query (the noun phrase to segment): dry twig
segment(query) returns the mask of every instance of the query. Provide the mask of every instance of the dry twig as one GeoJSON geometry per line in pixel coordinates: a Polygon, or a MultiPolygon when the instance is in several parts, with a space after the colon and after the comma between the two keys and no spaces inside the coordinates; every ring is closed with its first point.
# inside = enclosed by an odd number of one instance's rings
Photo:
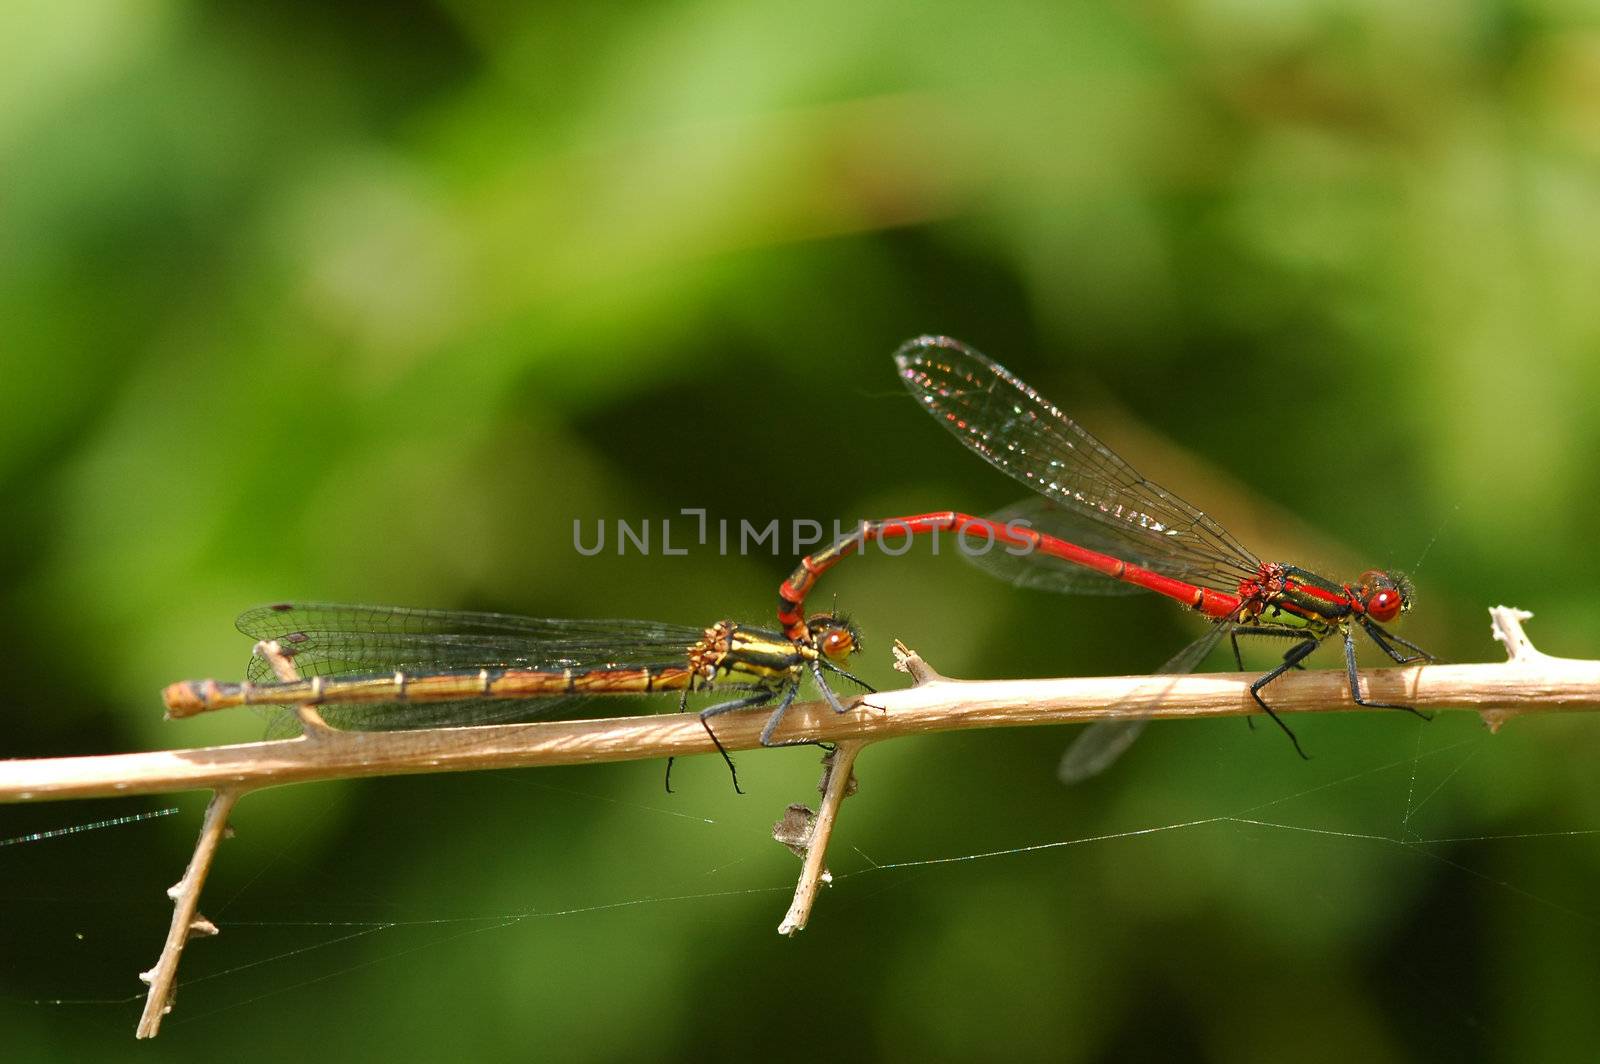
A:
{"type": "Polygon", "coordinates": [[[174,902],[174,915],[157,965],[139,976],[149,987],[144,1008],[136,1030],[136,1038],[153,1038],[158,1034],[162,1018],[173,1008],[179,960],[190,937],[218,934],[216,926],[198,913],[199,898],[219,843],[227,835],[227,820],[242,791],[229,788],[217,789],[208,806],[192,859],[182,879],[166,892],[174,902]]]}
{"type": "Polygon", "coordinates": [[[836,745],[825,760],[825,768],[821,786],[824,801],[812,820],[805,844],[802,870],[791,906],[778,928],[780,934],[791,936],[805,927],[821,886],[832,881],[826,867],[826,853],[840,805],[854,790],[853,764],[857,756],[868,744],[860,741],[842,741],[836,745]]]}
{"type": "MultiPolygon", "coordinates": [[[[714,752],[698,717],[694,713],[391,732],[348,732],[329,729],[308,706],[299,714],[306,733],[291,740],[129,754],[9,761],[0,775],[0,803],[130,795],[206,788],[216,792],[188,872],[173,890],[175,917],[161,961],[147,975],[152,988],[139,1036],[152,1036],[170,1005],[178,958],[189,936],[209,929],[194,907],[232,804],[249,791],[282,784],[341,778],[662,758],[714,752]]],[[[838,715],[821,701],[794,705],[775,739],[828,741],[838,745],[812,832],[802,840],[806,858],[794,902],[780,929],[789,935],[804,926],[824,876],[826,845],[856,757],[867,744],[903,735],[960,729],[1086,722],[1147,716],[1162,719],[1249,715],[1259,712],[1248,691],[1251,674],[1215,674],[992,681],[949,681],[897,644],[898,667],[912,675],[915,686],[856,700],[871,711],[838,715]]],[[[1600,709],[1600,662],[1550,657],[1534,649],[1521,628],[1524,612],[1501,606],[1492,610],[1495,637],[1506,644],[1509,660],[1499,664],[1435,665],[1364,671],[1360,676],[1368,697],[1431,709],[1464,709],[1477,711],[1493,730],[1516,714],[1600,709]]],[[[1272,686],[1274,708],[1281,713],[1353,711],[1342,669],[1287,674],[1272,686]]],[[[717,734],[729,751],[757,748],[766,713],[756,710],[722,717],[717,734]]]]}

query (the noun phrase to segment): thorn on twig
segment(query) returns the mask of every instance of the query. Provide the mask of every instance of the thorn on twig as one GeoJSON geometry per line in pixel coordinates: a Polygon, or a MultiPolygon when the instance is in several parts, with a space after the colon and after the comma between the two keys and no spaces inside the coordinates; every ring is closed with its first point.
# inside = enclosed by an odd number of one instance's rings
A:
{"type": "MultiPolygon", "coordinates": [[[[1504,645],[1510,664],[1535,665],[1550,658],[1532,645],[1525,632],[1523,622],[1533,617],[1532,612],[1502,605],[1490,608],[1492,636],[1504,645]]],[[[1514,707],[1492,707],[1478,710],[1479,716],[1492,735],[1498,732],[1503,724],[1520,714],[1514,707]]]]}
{"type": "Polygon", "coordinates": [[[914,651],[897,639],[892,647],[895,658],[894,668],[911,676],[914,685],[919,686],[928,683],[943,681],[947,679],[931,667],[914,651]]]}
{"type": "MultiPolygon", "coordinates": [[[[277,640],[261,640],[254,645],[252,652],[267,662],[280,682],[287,683],[302,679],[291,652],[285,651],[277,640]]],[[[312,703],[300,703],[293,708],[304,735],[310,739],[322,737],[336,730],[325,721],[316,705],[312,703]]]]}
{"type": "Polygon", "coordinates": [[[1548,657],[1534,647],[1524,631],[1522,623],[1534,616],[1531,612],[1503,605],[1491,608],[1491,630],[1494,638],[1505,646],[1508,659],[1513,662],[1529,662],[1548,657]]]}
{"type": "Polygon", "coordinates": [[[1478,715],[1491,734],[1497,734],[1503,724],[1519,715],[1515,710],[1507,708],[1480,709],[1478,715]]]}
{"type": "Polygon", "coordinates": [[[328,724],[314,704],[310,703],[300,703],[293,708],[297,720],[301,726],[302,732],[308,739],[316,739],[332,733],[337,730],[328,724]]]}
{"type": "Polygon", "coordinates": [[[279,682],[292,682],[300,678],[296,666],[292,663],[290,655],[283,650],[281,644],[275,640],[261,640],[252,646],[252,653],[260,657],[268,663],[279,682]]]}

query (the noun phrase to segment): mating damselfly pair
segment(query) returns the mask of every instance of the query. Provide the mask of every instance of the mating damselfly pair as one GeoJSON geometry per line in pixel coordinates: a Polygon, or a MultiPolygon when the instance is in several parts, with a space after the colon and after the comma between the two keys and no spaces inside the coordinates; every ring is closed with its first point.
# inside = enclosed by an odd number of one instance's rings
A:
{"type": "MultiPolygon", "coordinates": [[[[1175,600],[1211,621],[1206,633],[1163,666],[1162,672],[1189,672],[1225,637],[1241,667],[1239,636],[1292,640],[1280,663],[1252,683],[1249,695],[1305,756],[1295,736],[1261,692],[1333,635],[1341,636],[1351,697],[1357,705],[1415,711],[1408,706],[1365,699],[1359,687],[1353,633],[1359,629],[1398,664],[1432,658],[1385,627],[1411,607],[1411,584],[1398,572],[1372,569],[1350,584],[1331,580],[1296,565],[1262,561],[1209,516],[1149,480],[1051,403],[989,358],[949,337],[922,337],[904,344],[894,357],[903,382],[923,407],[983,459],[1032,488],[1038,495],[987,518],[951,510],[869,522],[801,563],[779,589],[778,632],[723,621],[704,629],[651,622],[534,619],[501,614],[306,603],[261,607],[240,616],[239,629],[293,664],[297,678],[274,675],[269,656],[257,655],[245,682],[187,681],[166,688],[170,716],[240,705],[317,704],[331,725],[355,728],[391,728],[522,720],[565,712],[576,698],[675,691],[683,708],[690,692],[722,690],[738,695],[700,711],[712,744],[727,757],[708,721],[725,712],[774,705],[760,739],[764,745],[788,745],[774,736],[808,674],[836,712],[848,709],[826,682],[829,672],[865,685],[840,665],[861,646],[857,630],[837,613],[804,614],[804,601],[820,575],[873,540],[946,532],[974,532],[1021,551],[991,551],[971,559],[1020,586],[1096,594],[1149,590],[1175,600]]],[[[1065,774],[1081,776],[1100,770],[1131,741],[1143,722],[1124,720],[1091,727],[1075,746],[1065,774]]]]}

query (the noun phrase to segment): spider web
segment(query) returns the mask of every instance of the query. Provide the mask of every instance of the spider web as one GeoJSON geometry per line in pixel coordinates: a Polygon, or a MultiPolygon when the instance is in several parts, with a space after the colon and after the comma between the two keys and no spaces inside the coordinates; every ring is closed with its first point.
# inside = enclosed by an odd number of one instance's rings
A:
{"type": "MultiPolygon", "coordinates": [[[[813,955],[812,940],[855,957],[905,944],[871,931],[910,906],[929,923],[1000,927],[1008,917],[991,907],[996,882],[1062,892],[1061,920],[1074,927],[1107,914],[1082,911],[1107,898],[1137,898],[1114,920],[1167,919],[1200,898],[1214,904],[1224,878],[1260,924],[1280,930],[1350,885],[1338,868],[1357,865],[1366,889],[1424,898],[1419,879],[1469,886],[1492,908],[1591,943],[1600,938],[1600,908],[1569,882],[1589,861],[1600,829],[1592,818],[1535,830],[1498,830],[1505,817],[1479,800],[1518,773],[1543,721],[1491,737],[1463,714],[1427,726],[1409,719],[1386,721],[1384,752],[1340,750],[1325,726],[1316,761],[1307,766],[1244,729],[1207,725],[1201,748],[1242,749],[1267,765],[1258,778],[1238,779],[1236,759],[1221,760],[1210,790],[1161,789],[1162,763],[1190,744],[1167,739],[1085,788],[1058,789],[1049,778],[1058,737],[1034,735],[1038,773],[1055,799],[1034,824],[985,818],[985,808],[1009,809],[918,771],[916,753],[870,752],[860,767],[864,793],[846,804],[831,852],[832,879],[801,942],[784,944],[772,932],[793,888],[795,862],[766,834],[786,798],[803,797],[817,770],[809,757],[743,757],[748,798],[733,800],[707,758],[687,763],[707,770],[680,774],[680,795],[660,794],[658,774],[628,765],[375,781],[360,785],[361,823],[381,825],[359,854],[328,840],[327,816],[308,816],[287,834],[261,829],[246,802],[201,908],[223,934],[186,952],[177,1008],[162,1037],[215,1037],[333,1008],[358,1011],[367,991],[424,1004],[442,994],[438,971],[462,965],[519,972],[535,1012],[563,982],[592,980],[622,1000],[651,996],[652,979],[617,977],[647,959],[653,972],[719,970],[696,950],[779,948],[790,958],[813,955]],[[364,874],[368,858],[401,846],[417,865],[460,869],[442,896],[437,876],[396,883],[364,874]],[[470,867],[466,855],[495,850],[551,856],[552,874],[529,878],[492,866],[470,867]],[[572,974],[573,941],[594,943],[593,973],[572,974]],[[1172,876],[1196,852],[1218,855],[1214,866],[1172,876]],[[922,809],[920,821],[886,823],[904,800],[922,809]],[[530,810],[542,815],[517,836],[504,833],[530,810]]],[[[85,993],[10,994],[10,1014],[85,1023],[108,1038],[126,1038],[143,993],[101,994],[139,969],[123,966],[88,972],[85,993]]],[[[1437,1023],[1475,1032],[1485,1020],[1476,1010],[1447,995],[1431,1009],[1437,1023]]],[[[98,844],[118,832],[63,835],[6,852],[98,844]]],[[[96,894],[113,920],[126,916],[126,883],[96,894]]],[[[84,922],[82,899],[46,908],[48,919],[84,922]]],[[[981,758],[997,735],[946,736],[981,758]]],[[[160,937],[145,935],[131,947],[147,967],[160,937]]],[[[14,912],[29,897],[8,879],[7,903],[14,912]]],[[[162,821],[198,821],[198,802],[162,821]]],[[[158,896],[136,906],[161,917],[169,911],[158,896]]],[[[183,861],[164,846],[168,880],[183,861]]],[[[1411,956],[1420,973],[1442,959],[1411,956]]],[[[478,1002],[484,1020],[505,1004],[478,1002]]]]}

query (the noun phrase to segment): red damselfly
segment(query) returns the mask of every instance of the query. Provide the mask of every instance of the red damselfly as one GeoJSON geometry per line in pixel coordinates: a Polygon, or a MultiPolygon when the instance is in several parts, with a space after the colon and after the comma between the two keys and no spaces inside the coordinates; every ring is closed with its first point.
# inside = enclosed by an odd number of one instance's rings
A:
{"type": "Polygon", "coordinates": [[[559,715],[577,700],[600,695],[678,693],[681,709],[693,692],[732,691],[739,696],[701,710],[700,717],[712,742],[728,758],[708,722],[722,713],[777,703],[760,737],[764,746],[784,745],[771,739],[808,673],[838,706],[825,678],[831,672],[871,689],[839,664],[861,648],[858,631],[844,618],[832,613],[810,617],[806,642],[796,642],[779,633],[723,621],[704,629],[649,621],[537,619],[496,613],[315,603],[281,603],[248,610],[237,619],[238,630],[258,641],[244,682],[181,681],[162,692],[170,718],[230,707],[314,705],[328,725],[357,731],[516,722],[559,715]],[[290,661],[298,678],[284,679],[273,672],[273,655],[290,661]]]}
{"type": "MultiPolygon", "coordinates": [[[[805,597],[821,574],[871,541],[940,532],[968,535],[992,548],[968,558],[1019,585],[1101,595],[1148,590],[1167,596],[1213,621],[1209,632],[1162,667],[1163,672],[1187,672],[1226,635],[1242,670],[1239,636],[1264,636],[1295,640],[1280,663],[1251,683],[1253,699],[1306,757],[1293,732],[1262,697],[1262,689],[1302,661],[1326,639],[1342,636],[1350,694],[1359,706],[1417,711],[1409,706],[1366,699],[1359,689],[1353,629],[1360,628],[1397,664],[1433,659],[1425,651],[1382,627],[1411,607],[1412,589],[1404,574],[1372,569],[1352,583],[1336,582],[1294,565],[1261,561],[1209,516],[1147,479],[1048,400],[978,351],[948,337],[923,337],[905,343],[894,355],[902,380],[921,405],[969,448],[1039,494],[988,518],[950,511],[863,523],[855,533],[804,559],[779,589],[779,619],[787,636],[803,646],[812,637],[802,611],[805,597]]],[[[1101,770],[1133,740],[1142,721],[1095,724],[1069,753],[1062,775],[1080,778],[1101,770]]]]}

